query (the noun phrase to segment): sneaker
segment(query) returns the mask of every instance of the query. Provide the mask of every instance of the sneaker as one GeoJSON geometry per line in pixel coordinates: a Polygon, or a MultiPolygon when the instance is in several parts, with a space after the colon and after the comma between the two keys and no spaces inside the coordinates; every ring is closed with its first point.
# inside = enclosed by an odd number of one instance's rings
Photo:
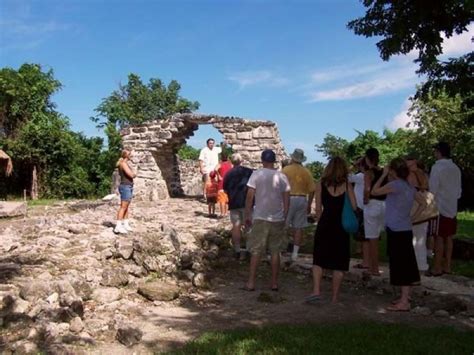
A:
{"type": "Polygon", "coordinates": [[[114,233],[119,234],[127,234],[128,232],[122,224],[117,224],[114,229],[114,233]]]}
{"type": "Polygon", "coordinates": [[[123,226],[126,231],[129,232],[133,231],[133,229],[129,224],[128,222],[124,222],[123,226]]]}

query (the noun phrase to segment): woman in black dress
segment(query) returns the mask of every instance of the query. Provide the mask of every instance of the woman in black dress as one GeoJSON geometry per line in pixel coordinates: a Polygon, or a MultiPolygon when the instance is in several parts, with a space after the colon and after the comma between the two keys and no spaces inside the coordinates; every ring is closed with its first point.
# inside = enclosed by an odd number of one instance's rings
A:
{"type": "Polygon", "coordinates": [[[308,302],[319,301],[321,292],[321,284],[323,269],[333,270],[332,293],[332,303],[336,303],[338,300],[339,291],[345,271],[348,271],[350,258],[350,238],[347,232],[343,229],[342,222],[342,213],[346,194],[348,194],[349,199],[354,210],[356,209],[356,201],[352,186],[348,181],[348,169],[345,161],[339,157],[334,157],[329,162],[324,171],[320,182],[317,183],[315,194],[316,202],[316,216],[318,223],[315,234],[313,260],[313,293],[306,298],[308,302]]]}

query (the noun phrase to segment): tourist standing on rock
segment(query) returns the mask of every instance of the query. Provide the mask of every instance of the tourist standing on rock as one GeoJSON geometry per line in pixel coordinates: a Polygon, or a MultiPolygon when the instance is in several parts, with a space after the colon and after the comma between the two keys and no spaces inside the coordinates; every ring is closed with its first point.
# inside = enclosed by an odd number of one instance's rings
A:
{"type": "MultiPolygon", "coordinates": [[[[413,244],[417,262],[418,268],[421,273],[425,273],[429,267],[427,259],[427,245],[428,221],[416,224],[412,226],[413,236],[413,244]]],[[[428,177],[424,171],[419,167],[419,163],[415,156],[411,155],[404,157],[409,170],[409,174],[407,180],[417,191],[424,192],[429,189],[429,184],[428,177]]]]}
{"type": "Polygon", "coordinates": [[[410,310],[410,294],[412,285],[417,285],[420,281],[420,277],[413,245],[413,236],[411,218],[411,212],[415,198],[419,205],[419,209],[425,208],[426,204],[425,200],[407,180],[409,173],[409,169],[404,159],[400,158],[396,158],[391,161],[389,167],[385,167],[382,174],[378,179],[371,192],[373,196],[386,196],[385,217],[385,222],[387,238],[387,252],[389,260],[390,278],[390,284],[401,287],[401,294],[400,298],[394,301],[386,309],[390,311],[401,312],[410,310]],[[389,175],[390,173],[390,182],[384,183],[389,175]]]}
{"type": "Polygon", "coordinates": [[[232,169],[233,165],[228,159],[227,153],[223,151],[221,154],[221,162],[216,166],[215,171],[217,173],[218,185],[218,189],[217,202],[219,205],[220,213],[220,217],[223,218],[227,216],[228,208],[228,196],[223,188],[223,182],[224,178],[228,172],[232,169]]]}
{"type": "Polygon", "coordinates": [[[284,230],[285,222],[288,212],[290,187],[289,182],[286,176],[275,168],[276,156],[273,150],[267,149],[261,153],[261,159],[263,167],[253,172],[247,184],[248,189],[246,198],[245,211],[245,218],[246,228],[252,228],[248,236],[247,245],[248,249],[251,254],[249,278],[247,283],[243,289],[249,291],[255,291],[256,272],[261,256],[268,250],[271,254],[271,290],[278,291],[278,278],[280,263],[280,252],[286,249],[287,241],[286,234],[284,230]]]}
{"type": "Polygon", "coordinates": [[[119,191],[121,201],[119,209],[117,215],[117,222],[113,232],[120,234],[126,234],[133,229],[131,227],[129,224],[129,206],[132,199],[133,193],[133,180],[137,174],[130,168],[128,164],[131,156],[131,152],[127,150],[122,150],[121,156],[116,165],[120,176],[120,180],[119,191]]]}
{"type": "Polygon", "coordinates": [[[206,147],[200,150],[199,160],[200,172],[202,177],[203,189],[203,195],[206,199],[206,184],[209,178],[209,174],[214,171],[219,162],[219,155],[222,151],[222,147],[215,147],[215,139],[209,138],[206,142],[206,147]]]}
{"type": "Polygon", "coordinates": [[[319,302],[321,299],[321,284],[324,269],[332,270],[332,303],[337,303],[340,289],[344,274],[349,269],[350,257],[350,236],[344,229],[342,223],[342,213],[347,193],[353,209],[356,210],[357,205],[352,186],[348,181],[348,169],[345,161],[339,157],[335,157],[330,160],[323,173],[321,180],[317,183],[315,192],[317,227],[314,236],[313,267],[312,269],[313,279],[313,289],[311,294],[306,298],[306,302],[311,303],[319,302]]]}
{"type": "Polygon", "coordinates": [[[247,191],[247,184],[249,179],[252,174],[253,170],[247,167],[242,166],[242,158],[239,153],[235,153],[231,156],[231,160],[233,167],[225,176],[223,182],[223,189],[228,196],[229,203],[230,219],[232,226],[232,240],[236,258],[240,258],[241,254],[241,245],[242,229],[245,224],[244,216],[245,202],[247,191]]]}
{"type": "Polygon", "coordinates": [[[291,188],[290,193],[290,201],[288,214],[286,222],[287,226],[293,230],[293,249],[291,257],[291,261],[296,261],[303,237],[303,230],[307,225],[307,217],[311,210],[311,205],[314,197],[315,185],[313,177],[310,171],[302,165],[306,158],[303,150],[297,148],[290,156],[291,160],[290,164],[283,168],[282,172],[287,176],[291,188]]]}
{"type": "Polygon", "coordinates": [[[457,228],[456,214],[457,215],[458,200],[461,196],[461,172],[458,166],[450,159],[451,153],[449,144],[445,142],[440,142],[434,146],[434,154],[437,161],[432,167],[429,179],[429,186],[430,190],[434,195],[439,211],[438,226],[435,238],[434,253],[434,261],[433,270],[426,276],[439,276],[444,273],[448,274],[451,273],[451,262],[453,246],[452,238],[456,234],[457,228]]]}
{"type": "Polygon", "coordinates": [[[384,228],[385,220],[385,200],[386,196],[382,195],[378,195],[376,196],[371,193],[373,187],[383,173],[383,169],[379,165],[379,151],[375,148],[370,148],[366,150],[365,158],[368,168],[364,176],[364,222],[365,236],[368,240],[369,258],[369,268],[368,273],[373,276],[380,276],[379,265],[379,251],[378,253],[380,235],[384,228]]]}

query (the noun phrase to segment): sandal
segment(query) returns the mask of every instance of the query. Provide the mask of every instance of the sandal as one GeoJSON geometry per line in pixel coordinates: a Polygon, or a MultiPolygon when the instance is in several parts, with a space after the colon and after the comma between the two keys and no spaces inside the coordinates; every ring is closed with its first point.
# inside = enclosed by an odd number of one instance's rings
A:
{"type": "Polygon", "coordinates": [[[315,294],[305,297],[305,302],[308,303],[314,303],[320,301],[322,299],[321,296],[322,295],[313,295],[315,294]]]}
{"type": "Polygon", "coordinates": [[[244,286],[239,288],[239,289],[244,291],[251,292],[255,291],[255,287],[253,288],[251,288],[246,285],[244,286]]]}
{"type": "Polygon", "coordinates": [[[367,269],[370,267],[366,266],[365,266],[361,263],[357,263],[359,264],[356,264],[352,267],[355,269],[367,269]]]}
{"type": "Polygon", "coordinates": [[[271,291],[278,292],[279,290],[278,286],[274,287],[271,287],[271,291]]]}
{"type": "Polygon", "coordinates": [[[387,311],[394,312],[410,312],[411,309],[410,306],[404,308],[400,306],[398,305],[400,304],[396,304],[394,305],[388,306],[385,308],[387,311]]]}
{"type": "Polygon", "coordinates": [[[438,277],[443,275],[443,273],[442,272],[438,273],[434,273],[432,270],[428,270],[425,274],[426,277],[438,277]]]}

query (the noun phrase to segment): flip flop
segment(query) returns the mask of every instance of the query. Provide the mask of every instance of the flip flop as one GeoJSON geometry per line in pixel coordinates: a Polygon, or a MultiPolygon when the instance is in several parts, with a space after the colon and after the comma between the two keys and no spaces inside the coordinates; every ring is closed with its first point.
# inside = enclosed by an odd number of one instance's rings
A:
{"type": "Polygon", "coordinates": [[[308,303],[314,303],[320,301],[322,299],[320,295],[312,295],[305,297],[305,302],[308,303]]]}
{"type": "Polygon", "coordinates": [[[364,264],[359,263],[357,264],[356,264],[352,267],[355,269],[368,269],[369,267],[362,265],[364,264]]]}
{"type": "Polygon", "coordinates": [[[255,288],[251,288],[247,286],[242,286],[244,287],[240,287],[239,289],[244,291],[251,292],[255,291],[255,288]]]}
{"type": "Polygon", "coordinates": [[[396,305],[392,305],[385,308],[387,311],[394,312],[410,312],[410,306],[407,308],[400,308],[400,307],[396,305]]]}
{"type": "Polygon", "coordinates": [[[273,287],[272,286],[271,291],[278,292],[279,290],[279,288],[277,287],[273,287]]]}
{"type": "Polygon", "coordinates": [[[429,270],[425,273],[426,278],[427,277],[438,277],[443,275],[442,271],[441,273],[434,273],[433,271],[429,270]]]}

